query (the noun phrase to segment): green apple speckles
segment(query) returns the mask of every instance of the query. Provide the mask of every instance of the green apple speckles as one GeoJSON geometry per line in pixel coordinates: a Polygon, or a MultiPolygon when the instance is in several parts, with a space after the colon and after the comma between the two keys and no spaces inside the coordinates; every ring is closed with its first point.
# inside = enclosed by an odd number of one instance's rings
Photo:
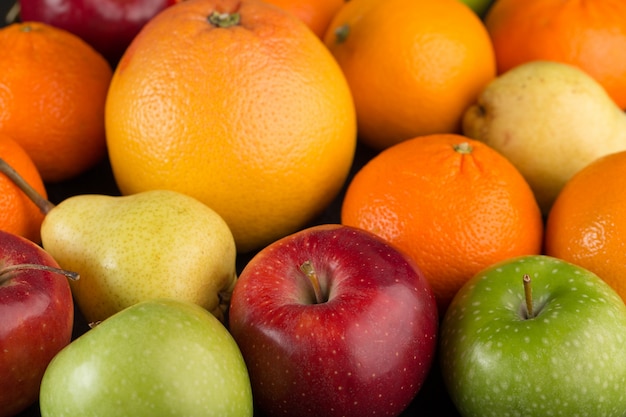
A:
{"type": "Polygon", "coordinates": [[[488,268],[469,281],[457,294],[442,322],[440,353],[444,381],[454,403],[464,417],[500,417],[507,416],[540,417],[555,416],[622,417],[626,412],[626,307],[620,297],[603,281],[592,273],[569,263],[546,256],[526,256],[508,260],[488,268]],[[528,318],[523,281],[524,273],[531,277],[534,317],[528,318]]]}
{"type": "Polygon", "coordinates": [[[134,417],[149,416],[217,416],[248,417],[253,415],[251,387],[246,367],[238,347],[222,323],[205,310],[191,303],[163,299],[139,303],[109,318],[73,342],[56,356],[46,371],[41,387],[40,404],[42,417],[80,416],[117,417],[125,415],[134,417]]]}

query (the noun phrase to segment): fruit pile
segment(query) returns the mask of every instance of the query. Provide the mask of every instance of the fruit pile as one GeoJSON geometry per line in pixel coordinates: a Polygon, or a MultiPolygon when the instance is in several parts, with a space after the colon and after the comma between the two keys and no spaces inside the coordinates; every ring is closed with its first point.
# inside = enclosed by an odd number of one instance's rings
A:
{"type": "Polygon", "coordinates": [[[2,5],[0,89],[0,416],[201,416],[266,417],[450,415],[464,417],[626,416],[626,193],[626,4],[621,1],[501,0],[18,0],[2,5]]]}

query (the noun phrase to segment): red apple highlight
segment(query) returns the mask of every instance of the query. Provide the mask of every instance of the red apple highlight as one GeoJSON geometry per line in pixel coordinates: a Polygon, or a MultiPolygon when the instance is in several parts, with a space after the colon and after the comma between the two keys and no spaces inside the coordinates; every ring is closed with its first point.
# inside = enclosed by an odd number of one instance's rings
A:
{"type": "Polygon", "coordinates": [[[0,417],[17,415],[38,399],[40,383],[45,370],[52,358],[71,341],[75,309],[67,277],[60,271],[41,270],[40,266],[59,269],[58,264],[47,252],[29,240],[0,230],[0,417]]]}
{"type": "Polygon", "coordinates": [[[266,416],[326,416],[399,415],[409,404],[421,387],[430,369],[435,352],[438,323],[436,302],[430,287],[418,267],[405,255],[380,238],[366,231],[342,225],[322,225],[305,229],[269,245],[252,258],[241,273],[231,300],[229,325],[232,334],[240,347],[250,373],[255,405],[266,416]]]}

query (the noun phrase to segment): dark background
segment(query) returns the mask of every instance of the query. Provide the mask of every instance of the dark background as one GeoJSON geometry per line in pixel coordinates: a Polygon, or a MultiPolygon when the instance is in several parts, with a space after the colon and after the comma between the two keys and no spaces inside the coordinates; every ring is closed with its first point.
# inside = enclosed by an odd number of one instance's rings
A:
{"type": "MultiPolygon", "coordinates": [[[[58,203],[73,195],[84,194],[95,194],[120,195],[115,183],[108,160],[106,159],[92,169],[78,177],[68,181],[54,184],[46,184],[49,199],[54,203],[58,203]]],[[[428,378],[415,399],[402,415],[402,417],[417,416],[443,416],[460,417],[449,398],[442,381],[437,361],[435,361],[428,378]]],[[[339,211],[346,187],[323,213],[310,224],[339,223],[340,219],[339,211]]],[[[370,159],[375,155],[373,151],[359,144],[350,176],[351,177],[370,159]]],[[[16,0],[0,0],[0,27],[7,24],[5,17],[16,0]]],[[[74,330],[74,338],[88,330],[88,325],[77,309],[74,330]]],[[[34,404],[18,416],[24,417],[40,417],[38,404],[34,404]]],[[[254,254],[239,255],[237,265],[239,272],[254,254]]],[[[0,53],[10,53],[10,51],[0,51],[0,53]]]]}

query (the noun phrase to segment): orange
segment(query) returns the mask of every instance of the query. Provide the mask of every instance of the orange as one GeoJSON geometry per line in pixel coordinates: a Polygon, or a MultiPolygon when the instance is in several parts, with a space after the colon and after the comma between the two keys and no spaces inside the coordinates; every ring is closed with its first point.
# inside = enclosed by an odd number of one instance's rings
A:
{"type": "Polygon", "coordinates": [[[568,261],[590,270],[604,280],[626,300],[626,192],[626,150],[598,158],[578,172],[567,182],[556,199],[548,215],[545,236],[545,253],[568,261]]]}
{"type": "Polygon", "coordinates": [[[104,123],[104,104],[112,71],[107,61],[90,46],[74,34],[42,23],[28,22],[12,24],[0,30],[0,68],[0,131],[14,138],[28,153],[33,160],[45,182],[57,182],[74,177],[90,168],[104,157],[106,150],[104,123]]]}
{"type": "Polygon", "coordinates": [[[543,239],[543,219],[531,188],[518,170],[503,156],[483,143],[457,134],[434,134],[410,139],[390,147],[375,156],[358,171],[348,186],[341,210],[341,223],[366,229],[386,239],[413,258],[431,284],[442,315],[455,294],[466,281],[481,270],[494,263],[514,256],[540,253],[543,239]]]}
{"type": "Polygon", "coordinates": [[[351,88],[356,106],[359,137],[369,147],[379,150],[415,136],[437,133],[460,133],[462,114],[488,82],[495,78],[496,66],[491,41],[482,22],[472,10],[458,0],[349,0],[337,13],[331,23],[324,40],[344,72],[351,88]]]}
{"type": "Polygon", "coordinates": [[[166,9],[146,25],[127,50],[115,72],[108,95],[105,117],[110,158],[116,182],[124,195],[152,189],[170,189],[193,196],[220,214],[232,230],[239,252],[250,252],[303,227],[326,208],[343,187],[350,169],[356,147],[356,117],[350,89],[339,67],[323,44],[304,23],[288,12],[259,0],[186,0],[166,9]]]}
{"type": "Polygon", "coordinates": [[[264,0],[268,3],[270,3],[290,12],[300,19],[319,37],[323,37],[329,24],[336,13],[342,7],[346,0],[264,0]]]}
{"type": "Polygon", "coordinates": [[[626,110],[626,3],[622,0],[595,0],[591,1],[569,0],[545,0],[539,1],[497,0],[485,17],[485,23],[493,42],[499,74],[504,72],[524,62],[535,60],[549,60],[567,63],[583,69],[603,86],[619,107],[626,110]]]}
{"type": "MultiPolygon", "coordinates": [[[[18,186],[15,182],[4,174],[0,174],[0,230],[5,231],[25,237],[36,243],[40,243],[40,228],[45,215],[40,210],[18,186]]],[[[47,193],[40,175],[34,163],[27,153],[17,142],[7,135],[0,134],[0,157],[43,197],[47,199],[47,193]]]]}

